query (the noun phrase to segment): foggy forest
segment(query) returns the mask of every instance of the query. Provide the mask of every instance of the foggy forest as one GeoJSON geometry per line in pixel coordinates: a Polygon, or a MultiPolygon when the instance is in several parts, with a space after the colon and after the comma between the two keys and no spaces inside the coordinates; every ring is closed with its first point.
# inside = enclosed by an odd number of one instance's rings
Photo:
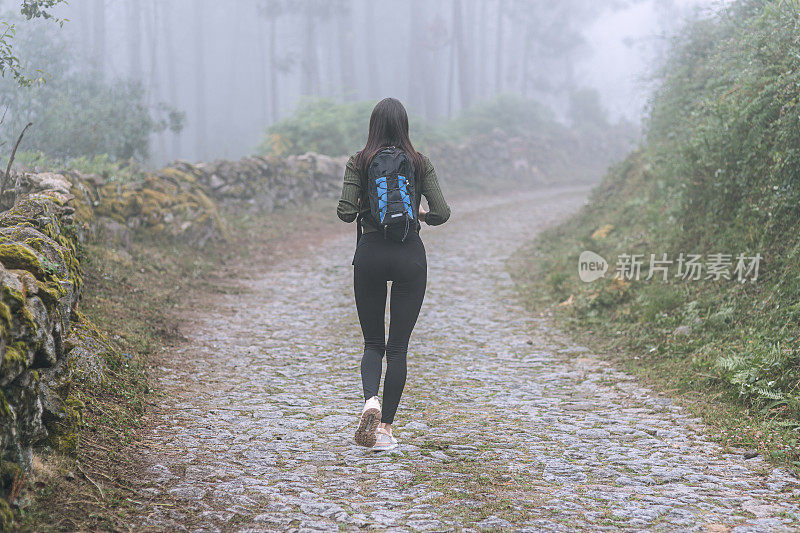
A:
{"type": "MultiPolygon", "coordinates": [[[[427,1],[310,0],[306,1],[207,0],[81,0],[57,7],[53,14],[66,20],[62,28],[46,20],[18,26],[17,47],[27,69],[51,77],[51,85],[80,92],[62,74],[96,77],[94,83],[135,83],[143,93],[141,104],[147,106],[153,119],[163,123],[149,141],[148,160],[157,165],[176,159],[202,160],[250,155],[270,125],[288,115],[301,98],[322,97],[343,101],[375,100],[390,94],[401,99],[411,112],[433,121],[450,116],[473,103],[504,93],[516,93],[548,105],[563,121],[568,119],[569,96],[580,89],[595,90],[612,120],[624,119],[638,125],[654,69],[649,67],[664,50],[680,19],[705,6],[701,1],[564,1],[551,4],[524,0],[449,2],[445,0],[427,1]]],[[[4,122],[8,138],[16,137],[31,112],[15,109],[13,84],[3,93],[11,119],[4,122]]],[[[37,148],[30,140],[21,147],[37,148]]]]}
{"type": "Polygon", "coordinates": [[[631,531],[780,532],[800,530],[800,260],[800,0],[0,0],[0,531],[631,531]]]}

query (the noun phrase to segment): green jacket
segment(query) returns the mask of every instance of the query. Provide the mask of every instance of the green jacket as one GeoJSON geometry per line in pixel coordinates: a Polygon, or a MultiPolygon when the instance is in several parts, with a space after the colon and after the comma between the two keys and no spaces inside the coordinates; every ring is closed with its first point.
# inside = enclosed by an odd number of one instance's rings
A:
{"type": "MultiPolygon", "coordinates": [[[[355,156],[351,156],[346,165],[342,192],[337,209],[337,215],[342,221],[350,223],[354,221],[359,213],[366,215],[370,213],[370,208],[366,190],[363,190],[360,177],[355,167],[355,156]]],[[[421,179],[417,179],[417,186],[420,190],[421,195],[427,199],[429,210],[425,217],[425,222],[432,226],[443,224],[450,216],[450,209],[443,196],[434,167],[428,158],[424,156],[425,172],[421,179]]],[[[371,223],[371,217],[362,218],[363,233],[377,231],[376,227],[371,223]]],[[[418,220],[417,225],[417,232],[421,228],[418,220]]],[[[415,209],[419,210],[419,205],[415,205],[415,209]]]]}

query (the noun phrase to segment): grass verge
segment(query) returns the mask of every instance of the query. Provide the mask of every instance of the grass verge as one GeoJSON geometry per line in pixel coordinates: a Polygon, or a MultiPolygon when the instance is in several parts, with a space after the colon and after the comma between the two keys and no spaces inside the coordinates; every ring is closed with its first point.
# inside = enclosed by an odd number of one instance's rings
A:
{"type": "MultiPolygon", "coordinates": [[[[757,451],[772,463],[788,466],[800,473],[800,453],[798,449],[798,423],[782,399],[754,401],[747,387],[734,383],[724,361],[743,352],[769,351],[785,329],[785,321],[775,320],[774,305],[762,306],[772,292],[779,289],[768,276],[755,282],[739,283],[733,280],[685,280],[675,277],[677,267],[673,264],[665,282],[658,273],[648,282],[649,263],[646,259],[639,281],[612,279],[619,254],[665,254],[674,259],[682,252],[704,252],[684,243],[688,249],[672,249],[670,232],[679,232],[681,228],[665,226],[661,203],[651,187],[647,159],[635,154],[608,175],[607,179],[591,193],[591,202],[563,224],[547,230],[517,252],[508,265],[523,301],[532,313],[551,318],[558,327],[639,378],[651,388],[668,393],[711,428],[710,436],[729,450],[757,451]],[[603,279],[584,284],[578,277],[578,257],[584,250],[595,251],[609,262],[609,271],[603,279]]],[[[795,345],[788,343],[781,348],[793,350],[795,345]]],[[[753,383],[759,374],[753,370],[753,383]]]]}

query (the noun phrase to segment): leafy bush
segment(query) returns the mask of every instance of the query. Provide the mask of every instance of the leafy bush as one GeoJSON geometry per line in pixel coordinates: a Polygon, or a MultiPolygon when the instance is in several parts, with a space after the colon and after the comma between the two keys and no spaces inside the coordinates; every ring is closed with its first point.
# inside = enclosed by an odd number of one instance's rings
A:
{"type": "MultiPolygon", "coordinates": [[[[318,98],[303,99],[291,116],[271,125],[256,152],[263,155],[278,155],[299,154],[309,151],[335,156],[353,153],[365,145],[370,114],[376,102],[338,103],[332,99],[318,98]]],[[[566,130],[556,122],[551,111],[537,102],[520,96],[507,94],[473,105],[449,121],[431,122],[420,116],[410,115],[410,135],[416,148],[424,150],[431,145],[445,141],[462,141],[472,136],[491,132],[494,128],[500,128],[508,134],[521,136],[535,134],[558,135],[566,130]]]]}
{"type": "Polygon", "coordinates": [[[338,103],[328,98],[307,98],[300,103],[291,116],[274,124],[268,129],[265,139],[257,149],[257,153],[279,155],[300,154],[309,151],[336,156],[356,151],[360,145],[362,148],[366,141],[366,129],[363,125],[368,124],[374,102],[338,103]]]}
{"type": "Polygon", "coordinates": [[[444,125],[444,130],[452,137],[460,139],[489,132],[496,128],[500,128],[506,133],[513,136],[525,136],[535,133],[554,132],[560,129],[551,110],[537,101],[513,94],[502,94],[494,98],[479,102],[464,110],[450,121],[444,125]]]}
{"type": "MultiPolygon", "coordinates": [[[[0,35],[0,76],[5,77],[7,73],[20,86],[29,86],[43,82],[42,78],[32,78],[26,73],[22,63],[14,50],[13,42],[17,29],[16,25],[4,20],[0,24],[2,28],[0,35]]],[[[35,19],[54,20],[61,26],[63,21],[53,16],[50,10],[60,4],[66,3],[66,0],[24,0],[21,5],[17,2],[21,15],[28,21],[35,19]]]]}
{"type": "MultiPolygon", "coordinates": [[[[42,151],[56,158],[67,159],[85,155],[108,154],[118,159],[147,158],[150,133],[162,130],[167,126],[169,119],[154,119],[145,101],[145,92],[138,83],[122,80],[104,82],[96,74],[84,75],[58,79],[41,87],[32,88],[18,95],[12,109],[16,111],[4,128],[7,143],[30,121],[34,124],[25,137],[20,148],[42,151]]],[[[173,128],[179,123],[172,118],[173,128]]]]}
{"type": "Polygon", "coordinates": [[[728,244],[739,243],[739,235],[728,227],[759,228],[753,233],[754,245],[772,245],[782,234],[784,222],[800,217],[800,105],[798,101],[800,82],[800,57],[797,53],[797,36],[800,31],[800,8],[796,2],[749,0],[734,4],[729,18],[721,18],[710,32],[707,24],[698,24],[689,31],[687,43],[700,43],[700,54],[691,54],[682,47],[678,49],[679,62],[661,90],[654,113],[658,119],[651,131],[651,138],[675,155],[673,172],[683,175],[682,211],[693,214],[683,227],[691,237],[728,244]],[[713,47],[699,33],[707,32],[714,38],[713,47]],[[670,125],[664,124],[664,116],[674,116],[670,125]]]}
{"type": "Polygon", "coordinates": [[[150,134],[169,128],[176,132],[182,128],[183,114],[162,105],[152,107],[147,104],[145,91],[140,84],[126,80],[106,81],[83,65],[75,56],[67,42],[48,31],[40,24],[33,23],[21,27],[17,35],[19,52],[30,62],[29,69],[43,69],[50,79],[44,84],[21,89],[13,79],[0,79],[0,102],[8,110],[0,131],[0,138],[6,145],[11,145],[28,122],[33,123],[20,146],[20,150],[41,151],[53,158],[64,160],[77,157],[107,154],[115,159],[147,159],[150,134]]]}
{"type": "Polygon", "coordinates": [[[794,325],[800,316],[797,296],[800,291],[800,56],[796,43],[800,30],[800,3],[777,0],[738,0],[709,19],[694,21],[679,35],[660,74],[662,82],[651,101],[646,145],[610,172],[592,194],[590,205],[560,226],[543,234],[536,244],[539,262],[522,281],[543,288],[554,300],[573,293],[575,303],[564,314],[580,320],[582,325],[628,335],[629,347],[644,358],[643,347],[664,358],[650,356],[647,365],[675,372],[674,368],[658,361],[680,361],[681,375],[700,389],[716,385],[772,416],[785,415],[794,420],[800,419],[800,335],[794,325]],[[763,256],[758,280],[751,283],[705,281],[631,282],[629,298],[611,302],[609,312],[593,315],[590,307],[579,305],[598,289],[573,277],[545,287],[548,272],[575,267],[569,260],[588,247],[610,260],[622,253],[742,253],[763,256]],[[608,238],[595,240],[588,235],[607,224],[615,227],[608,238]],[[686,341],[676,341],[675,327],[691,328],[686,341]]]}
{"type": "Polygon", "coordinates": [[[570,95],[569,110],[569,118],[572,125],[577,127],[601,129],[607,128],[610,126],[606,110],[602,105],[598,91],[594,89],[584,88],[572,92],[570,95]]]}

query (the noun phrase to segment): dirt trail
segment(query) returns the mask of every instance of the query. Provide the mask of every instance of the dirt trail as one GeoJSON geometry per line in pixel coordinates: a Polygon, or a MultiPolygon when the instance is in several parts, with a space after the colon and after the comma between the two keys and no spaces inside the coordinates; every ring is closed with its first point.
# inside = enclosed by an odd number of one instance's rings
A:
{"type": "Polygon", "coordinates": [[[189,338],[159,371],[163,398],[143,447],[144,475],[140,485],[141,517],[135,528],[239,531],[389,529],[407,530],[504,529],[551,531],[642,529],[656,530],[767,531],[798,529],[797,479],[756,459],[725,454],[704,435],[702,426],[667,399],[653,394],[585,349],[562,341],[518,306],[504,263],[511,253],[543,227],[564,217],[583,202],[585,190],[556,189],[452,206],[455,214],[446,226],[423,230],[429,265],[429,288],[409,352],[409,381],[395,423],[401,446],[393,453],[375,454],[353,445],[352,435],[360,408],[360,337],[351,288],[353,236],[350,232],[308,250],[300,249],[239,285],[241,291],[195,307],[184,330],[189,338]]]}

